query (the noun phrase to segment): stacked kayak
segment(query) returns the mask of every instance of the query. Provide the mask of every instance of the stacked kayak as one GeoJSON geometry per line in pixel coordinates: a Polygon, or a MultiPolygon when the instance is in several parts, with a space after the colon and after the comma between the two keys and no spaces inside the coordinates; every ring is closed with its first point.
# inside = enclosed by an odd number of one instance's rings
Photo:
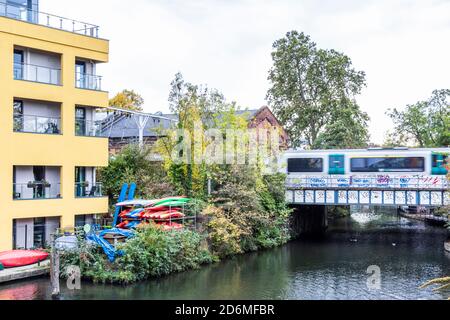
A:
{"type": "Polygon", "coordinates": [[[10,251],[0,252],[0,264],[6,268],[12,268],[25,266],[35,264],[45,260],[48,258],[48,253],[42,251],[34,250],[12,250],[10,251]]]}
{"type": "Polygon", "coordinates": [[[169,197],[169,198],[150,200],[132,200],[119,203],[115,206],[121,207],[121,211],[119,215],[121,222],[116,227],[120,229],[135,229],[140,226],[153,222],[159,227],[166,231],[177,230],[183,229],[183,225],[176,222],[185,219],[185,207],[191,200],[185,197],[169,197]]]}

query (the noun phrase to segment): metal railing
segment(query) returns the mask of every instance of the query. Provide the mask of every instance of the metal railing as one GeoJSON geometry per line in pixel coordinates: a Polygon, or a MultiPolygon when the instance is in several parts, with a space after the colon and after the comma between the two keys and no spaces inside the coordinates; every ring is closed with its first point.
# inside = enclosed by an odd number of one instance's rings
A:
{"type": "Polygon", "coordinates": [[[76,85],[75,83],[76,88],[93,90],[100,91],[101,91],[101,87],[102,77],[97,75],[89,74],[82,73],[76,72],[76,85]]]}
{"type": "Polygon", "coordinates": [[[76,119],[75,122],[75,135],[77,136],[98,137],[103,137],[105,136],[102,130],[102,128],[101,121],[93,121],[81,119],[76,119]]]}
{"type": "Polygon", "coordinates": [[[80,183],[75,183],[75,197],[80,198],[88,198],[103,197],[102,183],[96,183],[82,182],[80,183]]]}
{"type": "Polygon", "coordinates": [[[56,199],[61,198],[60,189],[60,183],[56,183],[32,182],[26,183],[13,183],[13,200],[23,200],[46,199],[56,199]]]}
{"type": "Polygon", "coordinates": [[[35,24],[71,32],[91,37],[98,38],[99,26],[75,20],[66,18],[51,14],[34,10],[27,7],[5,2],[4,0],[0,0],[0,16],[2,16],[35,24]]]}
{"type": "Polygon", "coordinates": [[[376,176],[294,176],[296,177],[288,176],[286,182],[286,187],[290,189],[320,188],[327,189],[362,189],[378,189],[382,190],[391,189],[401,189],[430,190],[428,189],[445,190],[450,188],[450,184],[445,176],[439,177],[422,175],[400,176],[378,175],[376,176]]]}
{"type": "Polygon", "coordinates": [[[33,133],[48,134],[61,134],[61,119],[53,117],[47,117],[31,115],[14,115],[14,121],[13,128],[15,132],[33,133]]]}
{"type": "Polygon", "coordinates": [[[14,80],[23,80],[42,83],[57,85],[61,85],[61,69],[51,68],[49,67],[30,64],[20,63],[14,63],[14,80]]]}

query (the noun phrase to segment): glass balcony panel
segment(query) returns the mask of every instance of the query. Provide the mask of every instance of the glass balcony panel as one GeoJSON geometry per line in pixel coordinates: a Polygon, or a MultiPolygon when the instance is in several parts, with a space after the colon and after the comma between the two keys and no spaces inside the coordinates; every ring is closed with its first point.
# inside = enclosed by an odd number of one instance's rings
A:
{"type": "Polygon", "coordinates": [[[84,182],[80,183],[75,183],[75,196],[78,198],[87,198],[102,197],[103,195],[102,184],[97,182],[93,184],[91,184],[87,182],[84,182]]]}
{"type": "Polygon", "coordinates": [[[47,67],[29,64],[19,63],[14,63],[14,80],[23,80],[42,83],[57,85],[61,85],[61,70],[47,67]]]}
{"type": "Polygon", "coordinates": [[[101,85],[102,77],[100,76],[89,74],[80,73],[76,73],[76,87],[82,89],[87,89],[92,90],[101,91],[101,85]]]}
{"type": "Polygon", "coordinates": [[[102,128],[101,121],[92,121],[81,119],[76,119],[75,122],[75,132],[76,136],[100,137],[104,137],[104,135],[102,131],[102,128]]]}
{"type": "Polygon", "coordinates": [[[13,183],[13,200],[24,200],[47,199],[56,199],[61,198],[60,189],[60,183],[50,183],[32,182],[27,183],[13,183]]]}
{"type": "Polygon", "coordinates": [[[61,134],[60,118],[44,117],[40,116],[26,115],[14,115],[14,131],[17,132],[33,133],[48,134],[61,134]]]}

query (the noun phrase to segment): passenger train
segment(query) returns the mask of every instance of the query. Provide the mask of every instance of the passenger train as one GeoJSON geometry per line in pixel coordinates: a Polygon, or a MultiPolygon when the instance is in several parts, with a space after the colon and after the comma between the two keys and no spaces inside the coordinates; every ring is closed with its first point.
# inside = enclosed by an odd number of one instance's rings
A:
{"type": "Polygon", "coordinates": [[[290,150],[284,153],[281,160],[282,162],[281,170],[290,177],[303,176],[309,176],[342,175],[351,176],[355,175],[376,176],[384,174],[388,174],[393,177],[397,176],[412,175],[435,176],[445,176],[448,172],[446,168],[447,160],[450,154],[450,148],[417,149],[401,148],[393,148],[391,149],[381,148],[365,149],[329,150],[290,150]]]}

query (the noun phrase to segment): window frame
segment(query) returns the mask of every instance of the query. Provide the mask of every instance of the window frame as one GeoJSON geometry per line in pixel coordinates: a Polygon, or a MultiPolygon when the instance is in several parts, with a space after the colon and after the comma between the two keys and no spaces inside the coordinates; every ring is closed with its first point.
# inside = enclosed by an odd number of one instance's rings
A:
{"type": "Polygon", "coordinates": [[[287,161],[287,170],[288,174],[293,173],[323,173],[324,171],[324,166],[325,162],[323,157],[308,157],[302,158],[296,157],[298,158],[288,158],[287,161]],[[298,161],[305,160],[314,161],[314,160],[318,161],[318,162],[320,166],[320,171],[317,167],[317,169],[311,168],[305,168],[305,166],[303,166],[303,170],[301,171],[291,171],[290,169],[293,164],[290,163],[293,161],[298,161]]]}
{"type": "Polygon", "coordinates": [[[373,157],[354,157],[350,158],[350,172],[353,173],[398,173],[419,172],[425,172],[426,169],[425,158],[424,156],[389,156],[385,157],[381,156],[377,156],[373,157]],[[422,163],[422,167],[410,168],[380,168],[372,170],[369,167],[368,160],[372,159],[384,159],[380,162],[390,159],[421,159],[422,163]],[[354,160],[365,160],[365,166],[360,169],[355,169],[354,160]]]}

